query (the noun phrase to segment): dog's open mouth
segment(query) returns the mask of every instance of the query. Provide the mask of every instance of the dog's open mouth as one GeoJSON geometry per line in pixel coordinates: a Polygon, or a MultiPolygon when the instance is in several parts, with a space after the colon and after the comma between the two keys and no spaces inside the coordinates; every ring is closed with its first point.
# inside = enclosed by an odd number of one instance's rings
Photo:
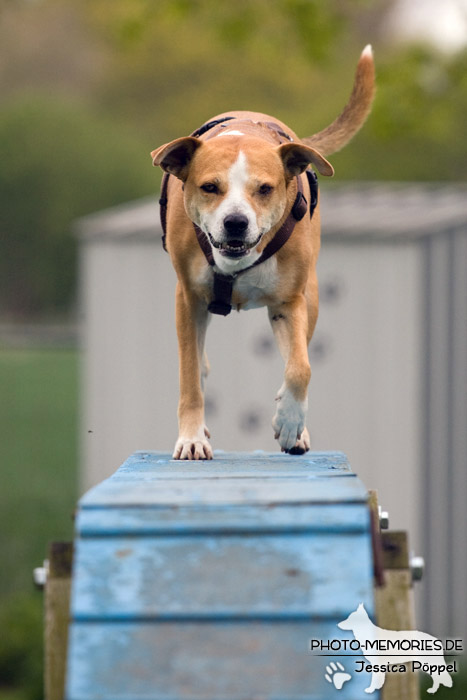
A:
{"type": "Polygon", "coordinates": [[[251,250],[258,244],[261,238],[261,233],[256,240],[248,244],[241,240],[232,240],[228,242],[219,242],[214,240],[212,236],[208,232],[209,239],[212,245],[218,250],[221,255],[232,258],[240,258],[250,254],[251,250]]]}
{"type": "Polygon", "coordinates": [[[232,258],[240,258],[250,254],[251,247],[247,247],[243,241],[232,240],[228,243],[224,243],[220,245],[219,250],[220,254],[232,258]]]}

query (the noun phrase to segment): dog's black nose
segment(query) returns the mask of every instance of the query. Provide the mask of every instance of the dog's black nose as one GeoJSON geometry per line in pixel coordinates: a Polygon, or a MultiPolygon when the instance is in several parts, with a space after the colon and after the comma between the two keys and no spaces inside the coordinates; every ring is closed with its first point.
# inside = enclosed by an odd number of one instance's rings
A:
{"type": "Polygon", "coordinates": [[[249,222],[247,216],[240,214],[232,214],[225,217],[224,222],[224,227],[226,232],[228,236],[236,236],[240,235],[244,233],[248,227],[249,222]]]}

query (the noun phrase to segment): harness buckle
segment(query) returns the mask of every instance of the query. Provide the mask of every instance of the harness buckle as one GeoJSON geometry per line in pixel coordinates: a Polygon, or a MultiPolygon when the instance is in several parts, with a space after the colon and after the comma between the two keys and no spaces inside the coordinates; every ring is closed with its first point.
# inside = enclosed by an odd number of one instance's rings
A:
{"type": "Polygon", "coordinates": [[[231,313],[232,307],[229,303],[223,301],[218,299],[214,299],[208,306],[208,311],[213,314],[221,315],[225,316],[231,313]]]}

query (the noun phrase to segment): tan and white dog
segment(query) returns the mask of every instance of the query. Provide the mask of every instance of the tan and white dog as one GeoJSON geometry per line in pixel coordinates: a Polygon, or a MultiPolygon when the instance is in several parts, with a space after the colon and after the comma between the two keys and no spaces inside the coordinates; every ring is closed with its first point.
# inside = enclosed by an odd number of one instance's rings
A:
{"type": "Polygon", "coordinates": [[[209,366],[204,349],[205,335],[211,312],[227,314],[230,307],[239,310],[266,306],[274,334],[285,363],[284,381],[278,392],[276,411],[272,425],[282,451],[300,455],[310,449],[309,435],[305,425],[308,386],[311,373],[307,349],[315,327],[318,313],[318,289],[316,266],[320,245],[320,222],[318,205],[313,212],[313,179],[304,172],[312,165],[321,175],[333,176],[333,168],[324,156],[341,149],[362,126],[370,110],[374,91],[374,67],[371,46],[363,50],[358,64],[351,98],[341,114],[329,127],[311,137],[300,139],[285,124],[264,114],[249,112],[231,112],[219,115],[192,136],[179,138],[152,151],[153,164],[175,177],[168,178],[163,203],[163,223],[166,228],[166,245],[178,278],[176,293],[176,323],[179,346],[180,396],[178,412],[180,433],[172,456],[176,459],[212,459],[213,454],[205,421],[203,389],[209,366]],[[303,205],[300,189],[311,208],[312,216],[296,212],[297,203],[303,205]]]}

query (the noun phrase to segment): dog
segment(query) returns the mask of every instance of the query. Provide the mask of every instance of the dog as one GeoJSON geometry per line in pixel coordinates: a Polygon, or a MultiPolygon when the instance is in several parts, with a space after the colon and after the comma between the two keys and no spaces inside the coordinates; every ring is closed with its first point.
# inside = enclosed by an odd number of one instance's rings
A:
{"type": "Polygon", "coordinates": [[[426,691],[431,694],[435,693],[441,685],[452,688],[453,682],[448,670],[448,666],[443,656],[438,653],[435,643],[442,649],[442,642],[429,634],[413,630],[405,631],[396,631],[384,629],[374,625],[367,613],[363,604],[359,604],[356,610],[350,614],[348,618],[337,625],[340,629],[351,631],[360,644],[362,651],[369,664],[373,667],[370,686],[365,689],[365,693],[372,693],[383,686],[387,669],[394,665],[398,667],[402,664],[413,663],[413,670],[424,670],[432,677],[433,686],[426,691]],[[401,654],[397,652],[397,644],[401,644],[402,651],[409,646],[415,651],[401,654]],[[363,652],[370,643],[379,644],[380,648],[373,646],[374,654],[363,652]],[[424,655],[417,652],[418,648],[423,649],[423,645],[428,653],[424,655]],[[389,646],[386,641],[393,642],[394,648],[385,651],[389,646]],[[397,657],[392,656],[397,653],[397,657]]]}
{"type": "Polygon", "coordinates": [[[273,429],[282,451],[292,454],[302,454],[310,449],[310,437],[305,425],[308,387],[311,373],[307,349],[315,327],[318,313],[318,289],[316,266],[320,245],[320,222],[316,178],[309,168],[313,166],[322,176],[333,176],[333,167],[324,157],[343,147],[361,127],[370,111],[374,92],[374,64],[371,46],[367,46],[360,56],[350,98],[342,113],[330,126],[310,137],[300,140],[288,126],[273,117],[256,112],[236,111],[221,114],[190,135],[161,146],[151,153],[153,164],[165,171],[161,200],[161,216],[164,232],[164,243],[176,272],[176,322],[179,350],[180,395],[178,408],[179,432],[172,458],[187,460],[213,459],[213,454],[204,417],[204,383],[210,369],[204,348],[206,331],[212,312],[227,315],[231,308],[238,310],[266,306],[274,334],[285,363],[284,379],[277,395],[273,429]]]}

